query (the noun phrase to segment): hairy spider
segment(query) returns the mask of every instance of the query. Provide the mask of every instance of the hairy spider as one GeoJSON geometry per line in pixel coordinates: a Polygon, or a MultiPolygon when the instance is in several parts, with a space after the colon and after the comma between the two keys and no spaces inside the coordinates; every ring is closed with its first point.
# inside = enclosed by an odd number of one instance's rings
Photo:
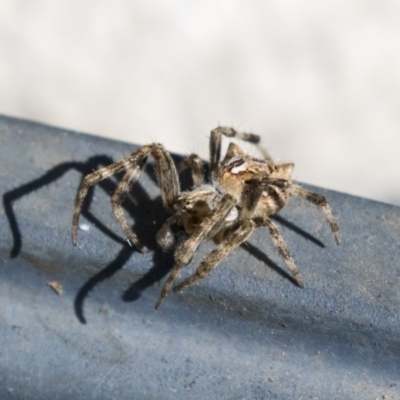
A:
{"type": "Polygon", "coordinates": [[[290,163],[276,164],[260,145],[260,136],[250,133],[238,132],[232,128],[220,126],[211,131],[210,144],[210,174],[207,184],[204,180],[203,164],[198,155],[192,154],[184,160],[179,167],[179,171],[190,167],[194,185],[190,191],[181,192],[177,170],[171,157],[162,144],[154,143],[140,147],[128,156],[85,177],[78,192],[72,222],[72,243],[76,245],[79,217],[89,187],[122,171],[126,172],[111,198],[113,211],[128,239],[141,251],[147,251],[130,227],[124,215],[121,204],[124,197],[131,189],[138,177],[149,155],[154,158],[156,176],[160,187],[163,204],[172,215],[164,223],[156,236],[157,243],[166,251],[175,244],[176,239],[171,228],[174,224],[183,228],[188,236],[185,240],[178,244],[175,251],[175,263],[161,291],[155,308],[159,308],[169,292],[181,269],[190,263],[196,250],[202,241],[212,239],[218,246],[207,255],[193,274],[174,287],[173,291],[179,291],[205,277],[235,248],[247,240],[255,229],[262,226],[266,227],[298,286],[303,287],[302,278],[286,245],[276,226],[269,218],[287,204],[292,194],[297,195],[320,207],[326,218],[337,243],[340,244],[340,235],[337,223],[324,196],[311,192],[293,183],[291,177],[294,165],[290,163]],[[254,158],[244,153],[238,145],[231,142],[225,156],[221,161],[221,146],[222,136],[239,138],[245,141],[255,144],[263,155],[263,159],[254,158]]]}

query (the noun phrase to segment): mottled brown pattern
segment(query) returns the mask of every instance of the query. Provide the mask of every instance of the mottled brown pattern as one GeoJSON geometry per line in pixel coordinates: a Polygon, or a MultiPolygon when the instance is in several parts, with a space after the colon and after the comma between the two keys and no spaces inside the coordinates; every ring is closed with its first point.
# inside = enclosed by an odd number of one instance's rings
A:
{"type": "Polygon", "coordinates": [[[294,164],[276,164],[260,144],[260,137],[252,133],[239,132],[232,128],[220,126],[213,130],[210,137],[210,175],[206,184],[202,160],[195,154],[191,154],[178,167],[179,172],[187,168],[191,170],[193,185],[191,191],[181,192],[178,177],[178,172],[170,155],[162,145],[155,143],[143,146],[124,159],[84,177],[78,192],[72,222],[72,241],[76,245],[79,217],[89,187],[124,170],[125,174],[111,198],[112,209],[121,226],[131,243],[142,251],[146,250],[128,224],[121,206],[124,196],[129,192],[136,181],[149,155],[154,158],[156,175],[160,188],[163,205],[173,214],[162,226],[156,236],[157,243],[165,250],[175,245],[176,241],[172,228],[175,224],[186,232],[187,238],[175,248],[175,263],[162,288],[156,307],[159,308],[170,291],[181,270],[191,262],[198,247],[205,240],[213,240],[217,246],[200,264],[194,273],[172,289],[176,292],[207,276],[228,254],[247,239],[257,227],[266,227],[276,247],[283,258],[298,285],[303,288],[302,278],[288,249],[276,226],[269,217],[283,208],[289,201],[293,193],[320,207],[326,218],[338,244],[340,243],[339,229],[328,204],[324,196],[311,192],[293,183],[291,178],[294,164]],[[221,162],[221,144],[223,136],[237,138],[255,144],[263,156],[262,160],[249,156],[236,144],[230,143],[225,156],[221,162]]]}

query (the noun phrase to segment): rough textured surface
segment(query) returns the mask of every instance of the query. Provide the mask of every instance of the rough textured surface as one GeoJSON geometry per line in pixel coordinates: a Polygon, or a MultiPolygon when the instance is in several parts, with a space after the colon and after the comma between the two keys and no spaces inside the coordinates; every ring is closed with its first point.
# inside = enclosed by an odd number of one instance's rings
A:
{"type": "MultiPolygon", "coordinates": [[[[129,153],[133,146],[23,121],[0,117],[0,185],[4,203],[0,224],[0,395],[1,399],[130,398],[229,398],[264,399],[312,398],[325,399],[361,398],[400,398],[400,352],[400,271],[398,258],[400,243],[400,208],[317,188],[313,189],[326,195],[337,218],[344,242],[337,246],[321,213],[302,201],[295,198],[276,220],[303,276],[305,288],[301,290],[290,281],[283,261],[274,249],[266,231],[260,229],[247,244],[228,257],[208,278],[178,294],[172,293],[159,311],[154,309],[163,278],[171,266],[171,256],[156,248],[154,235],[166,216],[161,206],[151,168],[147,168],[125,204],[141,240],[153,250],[143,255],[126,246],[119,226],[112,214],[109,197],[118,179],[112,179],[96,187],[82,223],[87,223],[89,230],[79,230],[77,248],[70,243],[71,219],[75,197],[82,175],[129,153]],[[63,293],[59,296],[47,285],[50,280],[62,284],[63,293]]],[[[193,266],[213,247],[207,242],[201,248],[193,266]]]]}

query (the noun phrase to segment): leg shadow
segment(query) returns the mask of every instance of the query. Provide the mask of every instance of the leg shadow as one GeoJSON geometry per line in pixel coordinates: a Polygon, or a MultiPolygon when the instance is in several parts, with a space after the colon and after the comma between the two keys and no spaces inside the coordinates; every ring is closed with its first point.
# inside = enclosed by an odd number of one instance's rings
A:
{"type": "MultiPolygon", "coordinates": [[[[287,272],[270,259],[266,254],[255,246],[248,242],[240,245],[249,252],[253,256],[267,265],[277,273],[297,286],[298,286],[296,280],[287,272]]],[[[296,225],[290,222],[284,218],[278,215],[272,215],[271,218],[299,235],[315,244],[320,247],[324,248],[325,246],[322,242],[313,236],[296,225]]]]}
{"type": "Polygon", "coordinates": [[[277,214],[270,217],[274,220],[276,221],[281,225],[282,225],[311,242],[322,248],[325,248],[325,245],[318,239],[317,238],[296,225],[288,221],[288,220],[277,214]]]}
{"type": "Polygon", "coordinates": [[[243,248],[247,251],[253,256],[260,261],[261,261],[276,272],[281,276],[297,286],[298,286],[294,278],[287,272],[279,266],[273,261],[262,251],[255,246],[248,242],[246,242],[241,245],[242,249],[243,248]]]}
{"type": "MultiPolygon", "coordinates": [[[[102,155],[90,158],[86,163],[76,162],[69,162],[63,163],[53,168],[41,177],[12,190],[7,192],[3,196],[3,205],[6,217],[8,221],[13,239],[13,245],[10,251],[10,258],[15,258],[20,254],[22,247],[22,237],[20,229],[14,209],[14,204],[20,199],[60,179],[63,175],[71,170],[75,170],[79,172],[84,176],[101,167],[109,164],[113,162],[112,158],[102,155]]],[[[121,238],[116,235],[105,226],[88,211],[88,205],[91,202],[93,191],[89,191],[82,214],[90,221],[96,224],[99,229],[108,236],[117,241],[121,241],[121,238]]],[[[99,186],[107,192],[116,187],[110,182],[103,181],[99,186]]]]}
{"type": "MultiPolygon", "coordinates": [[[[134,230],[141,242],[148,248],[155,251],[154,256],[154,265],[147,274],[146,274],[127,290],[123,297],[125,301],[133,301],[139,298],[142,291],[164,277],[172,266],[170,261],[174,258],[168,253],[164,254],[158,247],[155,240],[156,233],[168,216],[162,205],[161,198],[151,199],[138,181],[134,186],[134,190],[127,195],[122,205],[126,214],[135,221],[134,230]],[[157,223],[149,223],[149,221],[157,221],[157,223]]],[[[84,162],[68,162],[57,165],[40,177],[5,193],[3,197],[3,205],[13,239],[13,243],[10,252],[10,258],[17,258],[23,248],[23,238],[15,210],[15,203],[25,196],[55,182],[71,170],[76,170],[82,174],[82,180],[86,175],[115,161],[109,157],[102,154],[91,158],[84,162]]],[[[96,285],[111,277],[128,262],[132,254],[137,251],[128,245],[125,239],[111,230],[105,225],[89,210],[93,197],[94,190],[99,188],[109,194],[114,192],[124,173],[122,172],[109,179],[105,180],[90,188],[84,203],[81,214],[99,230],[112,240],[121,245],[121,249],[115,259],[106,267],[85,282],[76,295],[74,302],[75,314],[80,322],[86,323],[83,311],[84,307],[84,302],[90,291],[94,289],[96,285]]],[[[150,165],[146,164],[143,173],[152,181],[156,181],[154,172],[150,165]]]]}

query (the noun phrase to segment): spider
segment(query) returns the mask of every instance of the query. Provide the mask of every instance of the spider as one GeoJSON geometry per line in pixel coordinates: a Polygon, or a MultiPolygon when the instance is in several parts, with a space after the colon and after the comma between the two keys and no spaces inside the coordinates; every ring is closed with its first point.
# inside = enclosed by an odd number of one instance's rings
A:
{"type": "Polygon", "coordinates": [[[149,155],[154,158],[156,178],[160,187],[163,205],[172,215],[165,222],[156,235],[157,242],[165,252],[176,244],[176,238],[172,230],[173,225],[183,228],[188,237],[176,245],[174,256],[175,263],[163,286],[155,308],[159,308],[170,291],[181,269],[191,263],[193,256],[201,242],[212,239],[217,246],[203,260],[193,274],[174,287],[173,291],[179,291],[205,277],[234,249],[246,241],[257,227],[266,227],[298,286],[303,288],[303,281],[289,250],[275,224],[271,221],[270,216],[278,212],[289,202],[291,195],[297,195],[320,207],[338,244],[341,240],[339,230],[325,197],[305,189],[293,183],[291,178],[294,166],[292,163],[274,163],[268,153],[260,144],[260,136],[250,133],[240,132],[230,127],[220,126],[211,131],[209,177],[206,183],[202,160],[198,155],[192,154],[185,159],[177,169],[170,155],[160,143],[154,143],[142,146],[123,159],[89,174],[83,179],[77,195],[72,224],[72,242],[76,246],[79,218],[89,187],[122,171],[126,171],[111,198],[113,211],[127,237],[134,246],[142,251],[147,251],[130,227],[124,215],[121,204],[126,194],[132,189],[149,155]],[[230,143],[224,158],[221,161],[221,144],[223,136],[230,138],[238,138],[256,145],[263,156],[262,160],[249,156],[235,143],[230,143]],[[180,188],[178,172],[190,167],[193,183],[192,190],[182,192],[180,188]]]}

